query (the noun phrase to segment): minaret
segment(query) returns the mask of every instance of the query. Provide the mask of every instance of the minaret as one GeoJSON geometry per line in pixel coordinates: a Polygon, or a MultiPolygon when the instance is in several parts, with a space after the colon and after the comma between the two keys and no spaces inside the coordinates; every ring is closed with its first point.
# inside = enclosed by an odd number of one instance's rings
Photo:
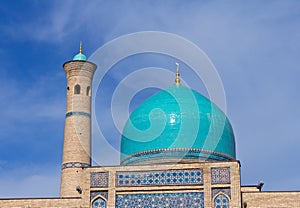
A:
{"type": "Polygon", "coordinates": [[[64,138],[64,142],[62,164],[60,194],[61,197],[73,197],[80,196],[81,192],[83,171],[84,168],[91,166],[91,97],[92,81],[94,73],[97,67],[95,64],[86,60],[86,56],[82,52],[82,47],[80,43],[80,52],[74,56],[73,60],[65,63],[63,65],[67,80],[66,107],[64,138]]]}

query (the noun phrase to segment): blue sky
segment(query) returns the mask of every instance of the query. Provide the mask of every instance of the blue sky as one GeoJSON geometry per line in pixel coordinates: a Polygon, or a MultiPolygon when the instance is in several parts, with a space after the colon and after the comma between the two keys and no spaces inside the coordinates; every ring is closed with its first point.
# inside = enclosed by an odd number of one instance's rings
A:
{"type": "MultiPolygon", "coordinates": [[[[227,114],[233,126],[236,139],[237,159],[241,161],[242,184],[256,184],[260,179],[265,182],[264,190],[300,190],[300,183],[299,150],[300,142],[298,131],[300,120],[300,95],[298,91],[300,84],[299,80],[300,74],[300,2],[295,0],[277,1],[178,1],[57,1],[8,1],[0,0],[0,58],[1,62],[0,79],[1,86],[0,105],[1,112],[0,127],[0,197],[59,196],[60,168],[63,139],[66,82],[62,64],[70,59],[78,52],[79,42],[83,41],[85,55],[90,56],[104,44],[122,35],[143,31],[159,31],[171,33],[181,36],[193,42],[205,52],[214,64],[223,83],[227,102],[227,114]]],[[[172,70],[176,67],[172,58],[153,55],[144,55],[123,60],[109,72],[96,93],[96,111],[102,112],[103,116],[98,120],[103,128],[108,128],[104,132],[110,142],[117,150],[120,140],[117,133],[108,134],[113,127],[109,113],[105,110],[111,101],[109,95],[123,76],[143,67],[160,67],[172,70]]],[[[204,84],[195,82],[191,71],[187,70],[181,74],[191,86],[205,95],[204,84]]],[[[134,101],[136,106],[145,95],[141,92],[134,101]]],[[[109,161],[105,159],[102,164],[118,164],[115,160],[109,161]]],[[[97,152],[97,147],[93,146],[93,152],[97,152]]]]}

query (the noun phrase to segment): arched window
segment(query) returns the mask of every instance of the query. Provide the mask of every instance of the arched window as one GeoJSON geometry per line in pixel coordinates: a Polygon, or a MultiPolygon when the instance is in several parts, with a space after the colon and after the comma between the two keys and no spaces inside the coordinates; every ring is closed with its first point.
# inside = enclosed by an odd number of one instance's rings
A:
{"type": "Polygon", "coordinates": [[[80,94],[80,88],[81,88],[79,84],[76,84],[74,88],[74,94],[80,94]]]}
{"type": "Polygon", "coordinates": [[[217,195],[217,196],[214,201],[214,208],[229,208],[229,200],[226,195],[222,194],[221,194],[217,195]]]}
{"type": "Polygon", "coordinates": [[[88,86],[86,91],[86,95],[89,96],[90,96],[90,86],[88,86]]]}
{"type": "Polygon", "coordinates": [[[106,202],[103,198],[99,197],[95,199],[92,204],[92,208],[106,208],[106,202]]]}

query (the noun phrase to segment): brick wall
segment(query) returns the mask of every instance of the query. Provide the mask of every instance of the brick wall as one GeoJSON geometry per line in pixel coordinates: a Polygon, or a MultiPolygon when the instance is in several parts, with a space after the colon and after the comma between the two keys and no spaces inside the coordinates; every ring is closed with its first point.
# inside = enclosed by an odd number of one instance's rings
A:
{"type": "Polygon", "coordinates": [[[247,204],[246,208],[299,208],[300,206],[300,192],[250,192],[246,193],[242,193],[242,198],[243,204],[247,202],[247,204]]]}

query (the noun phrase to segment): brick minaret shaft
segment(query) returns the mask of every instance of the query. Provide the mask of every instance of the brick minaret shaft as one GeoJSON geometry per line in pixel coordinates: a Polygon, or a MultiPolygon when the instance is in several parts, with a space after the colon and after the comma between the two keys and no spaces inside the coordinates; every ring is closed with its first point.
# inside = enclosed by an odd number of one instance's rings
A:
{"type": "Polygon", "coordinates": [[[66,107],[66,111],[64,135],[64,140],[62,164],[60,194],[61,197],[73,197],[80,196],[80,191],[75,189],[78,187],[82,187],[83,168],[91,166],[91,97],[92,81],[94,73],[97,67],[94,63],[83,60],[74,60],[65,63],[63,66],[65,71],[67,80],[66,107]]]}

